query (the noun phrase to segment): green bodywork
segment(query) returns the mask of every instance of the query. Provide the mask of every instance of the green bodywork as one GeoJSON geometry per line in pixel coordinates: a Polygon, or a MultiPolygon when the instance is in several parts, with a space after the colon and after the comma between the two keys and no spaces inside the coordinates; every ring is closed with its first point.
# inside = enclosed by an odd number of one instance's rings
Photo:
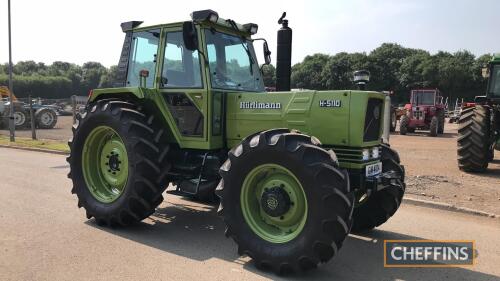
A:
{"type": "MultiPolygon", "coordinates": [[[[171,24],[137,28],[133,32],[155,29],[161,30],[157,55],[156,74],[152,88],[137,87],[100,89],[93,90],[88,102],[112,96],[126,95],[154,104],[158,113],[163,117],[170,130],[169,141],[178,144],[180,148],[207,150],[227,149],[236,145],[244,138],[253,133],[273,128],[290,128],[318,138],[323,146],[334,150],[343,168],[362,169],[368,164],[380,161],[376,159],[369,161],[361,160],[361,149],[380,145],[380,138],[383,126],[380,126],[379,136],[375,141],[363,142],[365,117],[368,100],[372,98],[383,101],[385,97],[382,93],[376,92],[341,90],[323,91],[255,92],[220,90],[211,88],[209,67],[206,60],[200,58],[202,87],[194,89],[160,88],[161,60],[164,56],[166,32],[182,31],[182,23],[171,24]],[[201,136],[185,136],[178,127],[175,119],[165,100],[164,95],[175,94],[184,93],[203,116],[203,131],[201,136]],[[241,108],[243,104],[252,102],[278,104],[275,108],[241,108]],[[333,101],[340,102],[340,106],[330,107],[320,107],[320,101],[333,101]],[[214,120],[223,120],[216,125],[214,120]]],[[[234,32],[221,18],[217,24],[201,23],[197,25],[199,48],[204,54],[208,54],[203,29],[212,28],[230,34],[236,34],[250,39],[250,35],[243,32],[234,32]]],[[[381,108],[379,122],[384,113],[381,108]]]]}

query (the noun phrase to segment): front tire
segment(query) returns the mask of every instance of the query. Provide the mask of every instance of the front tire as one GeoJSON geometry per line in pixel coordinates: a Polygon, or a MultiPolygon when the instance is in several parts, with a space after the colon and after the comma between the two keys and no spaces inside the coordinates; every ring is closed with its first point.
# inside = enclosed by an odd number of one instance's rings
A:
{"type": "Polygon", "coordinates": [[[433,116],[431,120],[430,127],[430,136],[435,137],[438,135],[439,127],[439,121],[437,117],[435,116],[433,116]]]}
{"type": "Polygon", "coordinates": [[[318,263],[330,260],[342,245],[350,229],[353,204],[353,196],[349,189],[348,174],[339,168],[334,153],[320,148],[314,138],[293,132],[287,129],[275,129],[256,134],[247,138],[229,152],[229,157],[220,170],[222,179],[217,192],[221,197],[220,213],[223,217],[226,224],[226,235],[232,238],[238,245],[238,254],[251,256],[258,268],[269,269],[279,273],[307,270],[316,267],[318,263]]]}
{"type": "Polygon", "coordinates": [[[87,218],[95,217],[97,223],[101,225],[118,226],[124,226],[141,220],[151,215],[163,200],[162,193],[167,186],[165,175],[169,167],[166,157],[169,147],[164,140],[163,131],[154,117],[143,114],[137,106],[126,102],[110,100],[101,100],[94,104],[89,105],[73,127],[73,140],[68,143],[71,151],[67,160],[70,165],[70,172],[68,176],[73,182],[72,192],[78,196],[78,205],[86,210],[87,218]]]}
{"type": "Polygon", "coordinates": [[[459,121],[459,125],[457,143],[457,152],[459,169],[468,172],[483,172],[487,169],[490,156],[490,110],[483,106],[478,105],[474,107],[465,108],[462,112],[459,121]]]}
{"type": "Polygon", "coordinates": [[[396,113],[394,110],[391,115],[391,121],[390,128],[390,132],[395,132],[397,124],[397,120],[396,113]]]}
{"type": "Polygon", "coordinates": [[[403,115],[400,120],[400,134],[402,135],[406,135],[408,131],[409,119],[410,118],[406,115],[403,115]]]}
{"type": "Polygon", "coordinates": [[[388,187],[372,194],[364,201],[358,202],[358,206],[354,210],[354,222],[352,230],[354,232],[364,232],[379,226],[387,221],[391,217],[393,216],[398,209],[402,201],[406,186],[404,181],[405,175],[404,169],[400,164],[400,160],[396,151],[392,150],[389,146],[382,144],[382,154],[381,156],[383,172],[394,171],[402,178],[393,183],[388,187]]]}

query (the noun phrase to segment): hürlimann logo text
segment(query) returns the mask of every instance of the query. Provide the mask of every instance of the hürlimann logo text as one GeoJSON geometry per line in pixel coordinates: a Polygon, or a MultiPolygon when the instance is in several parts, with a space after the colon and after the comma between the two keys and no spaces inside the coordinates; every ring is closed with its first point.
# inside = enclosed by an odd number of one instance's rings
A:
{"type": "Polygon", "coordinates": [[[474,261],[474,241],[450,241],[420,240],[384,240],[384,267],[445,267],[450,266],[473,265],[474,261]]]}
{"type": "Polygon", "coordinates": [[[240,109],[281,109],[281,103],[275,102],[257,102],[253,101],[251,102],[240,102],[240,109]]]}

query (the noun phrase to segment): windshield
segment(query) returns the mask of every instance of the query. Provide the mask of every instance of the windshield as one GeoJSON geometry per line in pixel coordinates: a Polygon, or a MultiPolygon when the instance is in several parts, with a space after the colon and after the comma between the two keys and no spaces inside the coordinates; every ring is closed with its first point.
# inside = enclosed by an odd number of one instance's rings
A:
{"type": "Polygon", "coordinates": [[[492,68],[492,72],[490,78],[489,87],[488,87],[490,94],[492,94],[494,96],[500,97],[500,65],[496,65],[492,68]]]}
{"type": "Polygon", "coordinates": [[[424,105],[434,105],[434,103],[435,91],[412,91],[412,99],[411,103],[413,104],[424,105]]]}
{"type": "Polygon", "coordinates": [[[205,33],[207,48],[211,82],[213,88],[250,91],[259,92],[264,92],[264,85],[262,80],[260,70],[256,58],[252,42],[237,36],[214,31],[207,29],[205,33]]]}

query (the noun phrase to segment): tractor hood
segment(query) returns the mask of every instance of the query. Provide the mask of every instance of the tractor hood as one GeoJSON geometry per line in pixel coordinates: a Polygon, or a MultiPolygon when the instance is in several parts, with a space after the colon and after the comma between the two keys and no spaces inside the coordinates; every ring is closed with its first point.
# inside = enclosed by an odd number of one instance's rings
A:
{"type": "Polygon", "coordinates": [[[240,142],[242,138],[256,132],[273,128],[285,128],[295,129],[318,138],[324,146],[332,146],[367,147],[379,144],[383,126],[383,110],[384,94],[377,92],[339,90],[337,91],[311,91],[256,93],[228,93],[227,98],[227,136],[229,146],[233,146],[240,142]]]}

